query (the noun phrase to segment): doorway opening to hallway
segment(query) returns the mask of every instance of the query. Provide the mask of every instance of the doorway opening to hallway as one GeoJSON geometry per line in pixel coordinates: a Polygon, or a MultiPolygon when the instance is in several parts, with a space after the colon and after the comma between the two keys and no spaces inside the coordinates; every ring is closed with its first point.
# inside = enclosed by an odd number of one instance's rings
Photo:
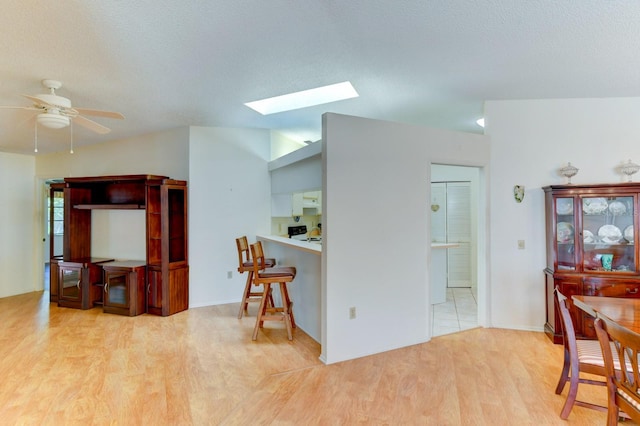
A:
{"type": "Polygon", "coordinates": [[[478,238],[478,198],[480,175],[480,168],[448,165],[432,165],[430,204],[430,211],[432,255],[430,268],[440,277],[435,279],[432,271],[431,289],[432,311],[432,337],[478,327],[478,270],[477,266],[478,238]]]}

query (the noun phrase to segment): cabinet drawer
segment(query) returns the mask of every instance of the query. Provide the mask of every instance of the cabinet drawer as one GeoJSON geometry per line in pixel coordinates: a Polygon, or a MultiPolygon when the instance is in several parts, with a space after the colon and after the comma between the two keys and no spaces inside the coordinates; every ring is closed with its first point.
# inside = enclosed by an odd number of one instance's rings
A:
{"type": "Polygon", "coordinates": [[[640,282],[634,282],[622,281],[618,282],[610,280],[602,282],[592,281],[586,279],[583,288],[583,294],[586,296],[621,297],[624,298],[628,297],[633,298],[640,298],[640,282]]]}

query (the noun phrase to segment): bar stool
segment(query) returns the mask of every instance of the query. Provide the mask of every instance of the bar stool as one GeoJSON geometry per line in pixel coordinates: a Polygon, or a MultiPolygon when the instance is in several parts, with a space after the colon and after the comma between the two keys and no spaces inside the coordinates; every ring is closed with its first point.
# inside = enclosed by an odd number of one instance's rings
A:
{"type": "MultiPolygon", "coordinates": [[[[260,302],[262,298],[263,292],[256,289],[252,289],[253,281],[253,275],[254,271],[249,248],[248,241],[246,235],[236,239],[236,242],[239,262],[238,271],[240,273],[248,272],[248,274],[238,315],[238,319],[242,318],[244,312],[248,310],[248,302],[260,302]]],[[[272,267],[276,265],[276,260],[272,258],[264,259],[266,267],[272,267]]],[[[273,300],[270,295],[270,301],[272,307],[273,305],[273,300]]]]}
{"type": "Polygon", "coordinates": [[[287,283],[292,282],[296,274],[296,267],[285,267],[269,268],[265,267],[265,263],[264,254],[261,242],[259,241],[251,245],[252,258],[254,263],[253,268],[253,279],[255,285],[263,285],[264,289],[253,333],[252,340],[256,340],[259,328],[263,326],[264,321],[272,320],[275,321],[282,321],[285,323],[289,340],[293,340],[292,333],[292,328],[296,327],[292,309],[292,303],[289,297],[287,287],[287,283]],[[271,301],[271,306],[268,306],[268,300],[271,295],[271,284],[279,283],[282,302],[282,307],[276,307],[271,301]]]}

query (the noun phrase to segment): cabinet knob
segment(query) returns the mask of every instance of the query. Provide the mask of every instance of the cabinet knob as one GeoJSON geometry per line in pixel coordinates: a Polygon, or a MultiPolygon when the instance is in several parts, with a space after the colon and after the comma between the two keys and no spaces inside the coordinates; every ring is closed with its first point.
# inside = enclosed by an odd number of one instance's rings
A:
{"type": "Polygon", "coordinates": [[[638,291],[638,287],[636,287],[633,289],[626,288],[625,290],[627,294],[637,294],[639,290],[638,291]]]}
{"type": "Polygon", "coordinates": [[[80,279],[78,280],[76,285],[79,290],[80,290],[81,285],[81,281],[80,279]]]}
{"type": "Polygon", "coordinates": [[[108,293],[108,289],[109,283],[107,282],[105,283],[104,284],[104,289],[105,293],[108,293]]]}

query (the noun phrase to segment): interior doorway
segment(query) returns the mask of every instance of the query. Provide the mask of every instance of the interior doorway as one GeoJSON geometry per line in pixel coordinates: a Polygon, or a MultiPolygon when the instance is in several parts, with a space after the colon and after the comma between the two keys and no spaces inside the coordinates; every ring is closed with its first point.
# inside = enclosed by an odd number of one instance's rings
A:
{"type": "Polygon", "coordinates": [[[430,270],[444,269],[444,284],[434,282],[430,284],[444,286],[442,290],[443,298],[433,301],[440,302],[432,305],[432,336],[442,335],[477,327],[479,323],[479,287],[483,281],[478,279],[479,275],[478,261],[479,255],[479,242],[485,236],[479,230],[481,170],[481,168],[452,165],[441,165],[433,164],[431,168],[431,218],[430,216],[432,248],[436,243],[454,243],[454,247],[444,249],[445,253],[438,253],[437,257],[433,247],[432,252],[430,270]],[[434,262],[444,262],[444,264],[434,264],[434,262]]]}

